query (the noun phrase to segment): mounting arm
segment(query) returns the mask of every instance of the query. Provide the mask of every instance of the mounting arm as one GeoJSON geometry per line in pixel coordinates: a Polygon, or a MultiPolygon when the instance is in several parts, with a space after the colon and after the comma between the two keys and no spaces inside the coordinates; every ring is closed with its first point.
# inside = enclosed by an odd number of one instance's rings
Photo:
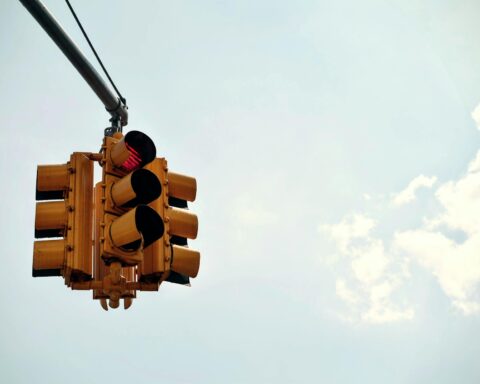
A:
{"type": "Polygon", "coordinates": [[[103,103],[106,109],[111,115],[112,128],[107,128],[110,134],[122,131],[122,127],[128,124],[128,115],[127,106],[113,93],[94,68],[48,10],[39,0],[20,0],[20,1],[47,33],[69,60],[103,103]]]}

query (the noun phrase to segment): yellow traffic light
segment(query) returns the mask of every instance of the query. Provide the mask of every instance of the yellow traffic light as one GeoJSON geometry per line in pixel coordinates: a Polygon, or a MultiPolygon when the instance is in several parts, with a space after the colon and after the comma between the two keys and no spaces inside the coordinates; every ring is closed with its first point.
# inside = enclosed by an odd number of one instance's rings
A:
{"type": "Polygon", "coordinates": [[[103,173],[102,183],[103,219],[102,227],[103,231],[101,253],[102,259],[108,264],[118,261],[123,267],[135,265],[143,260],[143,250],[162,236],[164,232],[163,218],[153,209],[146,205],[160,196],[162,187],[156,175],[143,167],[155,158],[156,150],[153,142],[148,136],[138,131],[130,131],[123,137],[120,133],[114,137],[105,137],[104,142],[103,173]]]}
{"type": "Polygon", "coordinates": [[[196,277],[199,268],[200,258],[200,252],[187,248],[187,238],[195,239],[198,231],[198,220],[196,215],[183,208],[187,208],[187,201],[193,201],[196,196],[196,179],[168,171],[167,162],[164,158],[158,158],[149,164],[145,168],[152,171],[158,178],[163,186],[161,196],[149,204],[164,220],[165,232],[162,238],[156,241],[144,251],[144,261],[138,266],[139,281],[160,283],[163,281],[180,282],[187,285],[190,277],[196,277]]]}
{"type": "Polygon", "coordinates": [[[35,238],[40,239],[56,237],[62,239],[48,240],[39,240],[34,242],[33,263],[32,273],[33,277],[50,276],[64,276],[67,286],[72,282],[90,280],[92,275],[92,243],[91,239],[93,203],[92,199],[93,187],[93,165],[87,155],[80,153],[72,154],[68,163],[60,165],[48,165],[38,166],[37,173],[36,200],[42,200],[36,204],[35,228],[35,238]]]}
{"type": "Polygon", "coordinates": [[[168,171],[166,159],[156,158],[156,149],[151,139],[141,132],[131,131],[124,136],[120,133],[105,137],[101,153],[73,153],[66,164],[39,166],[37,172],[35,235],[32,273],[33,277],[46,276],[62,276],[67,286],[74,290],[92,290],[94,299],[98,300],[104,309],[117,308],[122,298],[125,310],[130,307],[137,291],[157,291],[163,281],[185,284],[199,273],[200,253],[187,247],[187,239],[195,239],[198,231],[198,217],[189,211],[187,201],[195,201],[197,187],[195,178],[168,171]],[[93,186],[93,162],[99,162],[102,167],[102,181],[93,186]]]}

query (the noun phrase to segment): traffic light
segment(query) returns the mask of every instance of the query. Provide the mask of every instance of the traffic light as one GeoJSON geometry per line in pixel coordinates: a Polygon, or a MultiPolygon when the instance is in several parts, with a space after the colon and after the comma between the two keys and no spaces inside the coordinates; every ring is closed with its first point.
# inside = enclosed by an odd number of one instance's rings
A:
{"type": "Polygon", "coordinates": [[[71,282],[86,281],[92,279],[92,215],[93,203],[92,199],[93,183],[93,165],[87,155],[82,153],[74,153],[66,164],[56,165],[42,165],[37,167],[36,194],[36,201],[35,230],[35,239],[57,238],[48,240],[39,240],[34,242],[33,260],[32,277],[57,276],[63,276],[68,286],[71,282]]]}
{"type": "Polygon", "coordinates": [[[187,238],[196,239],[198,228],[198,221],[197,216],[187,210],[187,201],[194,201],[196,196],[196,180],[191,177],[168,171],[167,162],[164,158],[157,158],[145,167],[157,176],[163,187],[159,198],[149,204],[164,220],[164,234],[162,238],[156,241],[149,247],[145,249],[143,262],[138,267],[139,282],[159,283],[166,281],[183,284],[189,284],[189,277],[196,277],[199,268],[200,258],[200,252],[187,248],[187,238]]]}
{"type": "Polygon", "coordinates": [[[130,131],[125,136],[120,133],[104,137],[101,153],[73,153],[66,164],[37,166],[35,237],[32,276],[62,276],[67,286],[74,290],[92,290],[94,299],[99,300],[104,309],[117,308],[122,298],[125,309],[129,308],[138,291],[157,291],[163,281],[189,285],[189,279],[198,275],[200,252],[188,248],[187,239],[195,239],[198,231],[198,217],[188,210],[187,201],[194,201],[196,196],[196,179],[168,171],[165,158],[156,158],[155,145],[147,135],[137,131],[130,131]],[[93,187],[93,165],[97,161],[102,167],[102,180],[93,187]]]}
{"type": "Polygon", "coordinates": [[[159,197],[162,191],[162,186],[155,174],[143,167],[154,159],[156,154],[155,145],[148,136],[138,131],[130,131],[125,136],[116,133],[114,137],[105,136],[104,140],[102,165],[103,169],[102,184],[102,199],[103,215],[101,241],[101,257],[108,266],[113,262],[120,262],[123,267],[134,266],[143,260],[143,250],[164,234],[164,224],[160,215],[147,204],[159,197]]]}

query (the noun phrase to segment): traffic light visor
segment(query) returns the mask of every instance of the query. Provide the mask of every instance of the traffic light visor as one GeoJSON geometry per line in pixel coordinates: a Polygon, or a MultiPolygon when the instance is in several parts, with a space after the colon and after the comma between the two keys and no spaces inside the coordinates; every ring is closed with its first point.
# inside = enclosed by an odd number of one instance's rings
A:
{"type": "Polygon", "coordinates": [[[44,241],[35,241],[34,245],[32,273],[32,277],[56,276],[60,276],[64,263],[65,240],[46,240],[44,241]]]}
{"type": "Polygon", "coordinates": [[[140,204],[147,204],[158,198],[160,196],[162,189],[160,182],[155,174],[148,170],[144,169],[138,169],[113,184],[111,190],[112,199],[115,206],[123,208],[130,208],[140,204]]]}
{"type": "Polygon", "coordinates": [[[130,131],[117,143],[113,145],[110,156],[113,163],[116,167],[126,172],[130,172],[140,168],[154,160],[156,155],[156,149],[152,140],[145,134],[139,131],[130,131]]]}
{"type": "Polygon", "coordinates": [[[197,184],[196,179],[192,177],[172,172],[169,172],[168,174],[169,196],[178,199],[192,202],[196,199],[197,184]]]}
{"type": "Polygon", "coordinates": [[[191,239],[195,239],[197,237],[198,229],[198,219],[196,215],[192,213],[187,210],[174,208],[170,207],[168,210],[168,214],[170,227],[169,230],[171,235],[183,237],[191,239]]]}
{"type": "Polygon", "coordinates": [[[140,205],[113,221],[110,227],[110,236],[114,245],[126,251],[132,251],[136,250],[140,247],[142,238],[145,248],[163,236],[164,230],[164,225],[162,219],[155,210],[145,205],[140,205]]]}
{"type": "Polygon", "coordinates": [[[45,200],[62,199],[64,198],[69,187],[69,170],[67,164],[62,164],[60,165],[42,165],[37,167],[36,194],[36,200],[45,200]]]}
{"type": "Polygon", "coordinates": [[[200,262],[200,252],[184,247],[173,245],[172,248],[172,257],[171,270],[181,274],[183,274],[193,278],[197,276],[199,268],[200,262]]]}
{"type": "Polygon", "coordinates": [[[65,235],[65,231],[67,224],[67,208],[64,200],[60,200],[56,201],[37,202],[36,206],[35,223],[35,238],[56,237],[62,237],[65,235]]]}

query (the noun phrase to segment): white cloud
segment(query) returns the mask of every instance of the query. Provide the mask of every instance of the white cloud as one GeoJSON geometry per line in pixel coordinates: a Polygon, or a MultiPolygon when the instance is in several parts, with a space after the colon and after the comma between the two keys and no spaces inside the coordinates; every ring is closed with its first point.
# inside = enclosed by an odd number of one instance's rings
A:
{"type": "Polygon", "coordinates": [[[476,156],[474,160],[471,161],[468,167],[468,173],[476,173],[480,171],[480,151],[478,151],[476,156]]]}
{"type": "MultiPolygon", "coordinates": [[[[408,301],[398,302],[399,292],[403,292],[407,281],[413,273],[409,266],[415,263],[431,273],[436,279],[440,287],[457,311],[465,315],[480,314],[480,150],[467,167],[467,172],[457,179],[443,183],[432,194],[431,199],[438,202],[439,210],[424,221],[420,227],[398,231],[392,234],[393,240],[387,242],[388,232],[381,238],[371,236],[372,229],[381,223],[371,219],[368,214],[362,215],[356,214],[348,215],[337,224],[321,226],[322,231],[326,233],[336,242],[338,253],[343,256],[333,266],[337,269],[336,296],[348,306],[349,314],[341,314],[340,317],[349,321],[362,321],[372,323],[381,323],[413,319],[415,313],[412,306],[415,296],[411,296],[408,301]],[[457,231],[463,234],[462,241],[455,240],[457,231]],[[347,268],[338,265],[343,262],[347,268]]],[[[421,175],[412,180],[405,189],[393,197],[394,206],[403,205],[415,200],[418,188],[432,188],[438,179],[421,175]]],[[[480,104],[472,114],[480,130],[480,104]]]]}
{"type": "Polygon", "coordinates": [[[370,284],[381,278],[389,264],[389,258],[385,253],[382,241],[375,239],[369,241],[366,246],[360,247],[353,247],[351,251],[351,255],[353,259],[351,263],[351,267],[355,276],[359,282],[366,284],[370,284]]]}
{"type": "Polygon", "coordinates": [[[376,324],[394,322],[405,320],[412,320],[415,314],[413,308],[408,308],[401,310],[391,307],[391,306],[378,303],[373,304],[368,311],[362,315],[362,320],[367,322],[376,324]]]}
{"type": "Polygon", "coordinates": [[[347,303],[351,305],[353,305],[357,304],[360,300],[359,296],[352,290],[348,287],[346,281],[343,279],[337,279],[336,282],[336,293],[338,297],[347,303]]]}
{"type": "Polygon", "coordinates": [[[395,195],[393,199],[393,203],[398,206],[406,204],[414,200],[416,196],[415,195],[418,189],[423,187],[430,188],[433,186],[437,179],[435,176],[431,177],[427,177],[423,175],[419,175],[411,181],[405,189],[399,193],[395,195]]]}
{"type": "Polygon", "coordinates": [[[464,301],[466,300],[461,301],[453,300],[453,305],[466,315],[470,315],[475,314],[480,312],[480,305],[478,302],[472,301],[464,301]]]}
{"type": "Polygon", "coordinates": [[[435,276],[446,295],[451,299],[454,306],[465,314],[471,314],[479,311],[478,294],[480,282],[480,151],[470,164],[467,173],[456,181],[450,181],[440,186],[436,191],[435,196],[442,206],[443,211],[431,219],[426,221],[424,228],[400,232],[395,235],[395,245],[400,249],[406,252],[435,276]],[[454,230],[461,230],[467,235],[466,239],[460,244],[445,236],[441,231],[442,227],[454,230]]]}
{"type": "Polygon", "coordinates": [[[371,236],[370,232],[375,226],[375,220],[365,215],[356,214],[345,217],[340,223],[331,225],[324,225],[319,228],[334,240],[339,251],[343,255],[342,261],[346,266],[347,273],[342,278],[337,278],[335,290],[338,298],[347,305],[348,314],[343,313],[339,314],[340,319],[350,322],[384,323],[395,321],[412,319],[414,315],[413,308],[402,308],[391,300],[392,293],[400,286],[400,282],[408,276],[403,271],[405,267],[402,262],[385,251],[383,240],[371,236]]]}
{"type": "Polygon", "coordinates": [[[340,223],[331,225],[322,225],[319,227],[319,231],[328,233],[337,244],[342,252],[347,253],[349,245],[352,240],[367,237],[372,228],[375,226],[375,221],[372,219],[361,214],[354,214],[343,219],[340,223]]]}
{"type": "MultiPolygon", "coordinates": [[[[338,251],[348,263],[347,273],[337,279],[336,294],[362,322],[378,323],[413,319],[414,312],[410,305],[402,306],[393,302],[392,292],[401,290],[410,273],[408,261],[415,262],[433,274],[447,297],[451,300],[453,307],[465,315],[480,313],[480,200],[480,150],[475,159],[469,164],[467,173],[457,180],[447,182],[439,186],[432,197],[437,200],[442,208],[436,215],[427,219],[421,227],[395,233],[389,250],[385,250],[385,240],[371,236],[371,231],[378,223],[367,215],[356,214],[350,215],[333,225],[324,225],[320,227],[336,242],[338,251]],[[456,242],[443,233],[445,229],[461,231],[466,234],[466,239],[461,243],[456,242]],[[401,253],[409,258],[402,259],[401,253]]],[[[395,196],[395,205],[404,204],[414,199],[416,190],[421,187],[432,187],[437,178],[420,176],[412,180],[406,189],[395,196]]],[[[351,314],[345,318],[352,319],[351,314]]]]}
{"type": "Polygon", "coordinates": [[[444,184],[437,189],[435,196],[444,208],[444,212],[440,215],[428,221],[428,228],[434,228],[443,224],[453,229],[458,229],[464,231],[469,234],[473,234],[480,231],[480,150],[475,159],[470,163],[467,174],[457,181],[451,181],[444,184]]]}
{"type": "Polygon", "coordinates": [[[470,314],[478,311],[480,304],[474,300],[478,294],[478,286],[480,282],[480,234],[476,234],[470,237],[462,244],[458,244],[444,236],[442,233],[419,229],[399,233],[395,235],[395,246],[409,254],[413,259],[428,270],[435,276],[446,295],[451,299],[454,306],[465,314],[470,314]]]}

